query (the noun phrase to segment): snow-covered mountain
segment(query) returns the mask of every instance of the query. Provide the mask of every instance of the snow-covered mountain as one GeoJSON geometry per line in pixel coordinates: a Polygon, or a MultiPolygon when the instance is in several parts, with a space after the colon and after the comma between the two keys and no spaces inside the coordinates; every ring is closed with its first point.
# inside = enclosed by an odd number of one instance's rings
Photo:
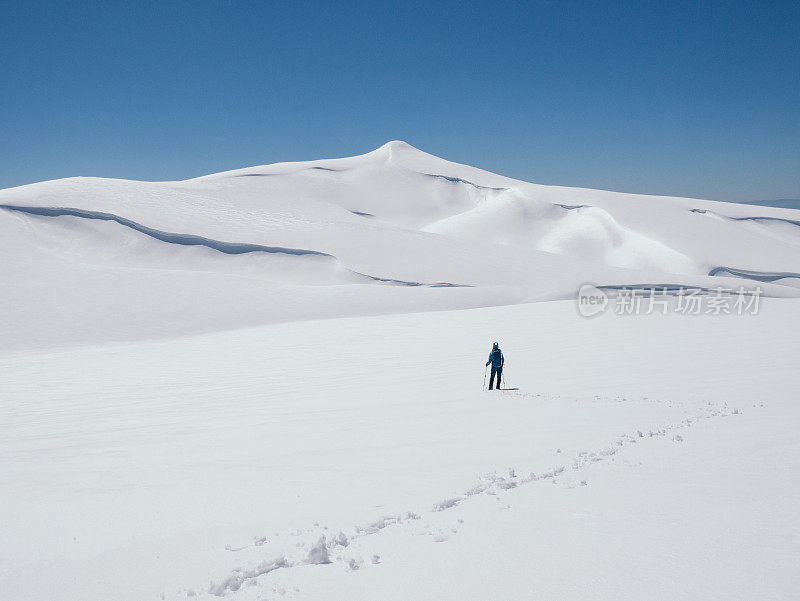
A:
{"type": "Polygon", "coordinates": [[[796,562],[800,548],[800,455],[796,368],[800,352],[800,216],[794,210],[529,184],[444,160],[397,141],[362,156],[253,167],[175,183],[73,178],[0,190],[0,458],[0,601],[177,601],[212,600],[487,601],[650,599],[791,599],[800,587],[796,562]],[[573,297],[584,282],[607,288],[665,285],[711,289],[761,286],[766,297],[753,314],[660,314],[579,316],[573,297]],[[499,340],[506,358],[502,391],[484,391],[485,362],[493,340],[499,340]]]}
{"type": "Polygon", "coordinates": [[[800,219],[795,211],[680,198],[647,196],[531,184],[446,161],[395,140],[363,156],[253,167],[177,182],[145,182],[82,177],[44,182],[0,191],[0,232],[3,281],[11,283],[1,305],[4,348],[28,348],[195,333],[307,318],[461,308],[571,298],[582,282],[608,286],[665,284],[735,288],[744,284],[735,277],[759,281],[768,296],[800,295],[800,219]]]}

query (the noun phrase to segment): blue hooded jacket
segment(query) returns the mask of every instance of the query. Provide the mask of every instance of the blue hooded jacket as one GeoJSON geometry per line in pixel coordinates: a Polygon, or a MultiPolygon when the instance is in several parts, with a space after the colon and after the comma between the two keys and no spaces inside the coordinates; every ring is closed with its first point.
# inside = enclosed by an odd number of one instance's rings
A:
{"type": "Polygon", "coordinates": [[[493,368],[501,368],[504,363],[504,358],[502,352],[497,344],[495,343],[487,361],[487,366],[491,363],[493,368]]]}

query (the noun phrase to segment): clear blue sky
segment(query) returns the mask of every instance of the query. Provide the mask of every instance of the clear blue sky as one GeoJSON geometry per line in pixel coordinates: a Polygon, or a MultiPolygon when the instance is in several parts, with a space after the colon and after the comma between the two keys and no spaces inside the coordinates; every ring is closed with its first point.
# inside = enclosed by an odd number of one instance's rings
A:
{"type": "Polygon", "coordinates": [[[434,3],[176,2],[37,2],[0,0],[0,188],[76,174],[143,179],[181,179],[238,167],[274,162],[362,154],[391,139],[402,139],[432,154],[534,182],[733,200],[800,197],[800,2],[785,2],[434,3]]]}

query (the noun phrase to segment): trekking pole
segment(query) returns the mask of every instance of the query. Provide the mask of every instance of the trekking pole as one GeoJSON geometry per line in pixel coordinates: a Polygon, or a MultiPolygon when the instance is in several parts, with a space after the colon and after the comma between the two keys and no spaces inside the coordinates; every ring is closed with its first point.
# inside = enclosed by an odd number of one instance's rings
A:
{"type": "Polygon", "coordinates": [[[488,370],[488,364],[485,369],[485,373],[484,377],[483,388],[485,391],[486,387],[486,381],[488,370]]]}

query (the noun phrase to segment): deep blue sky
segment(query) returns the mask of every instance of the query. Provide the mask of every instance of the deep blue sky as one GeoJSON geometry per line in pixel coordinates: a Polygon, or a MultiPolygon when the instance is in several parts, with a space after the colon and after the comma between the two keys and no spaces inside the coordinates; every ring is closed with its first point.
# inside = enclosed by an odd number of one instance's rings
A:
{"type": "Polygon", "coordinates": [[[0,0],[0,188],[76,174],[143,179],[180,179],[254,164],[362,154],[391,139],[402,139],[432,154],[534,182],[734,200],[800,197],[800,6],[799,2],[657,3],[445,3],[161,2],[45,3],[0,0]]]}

